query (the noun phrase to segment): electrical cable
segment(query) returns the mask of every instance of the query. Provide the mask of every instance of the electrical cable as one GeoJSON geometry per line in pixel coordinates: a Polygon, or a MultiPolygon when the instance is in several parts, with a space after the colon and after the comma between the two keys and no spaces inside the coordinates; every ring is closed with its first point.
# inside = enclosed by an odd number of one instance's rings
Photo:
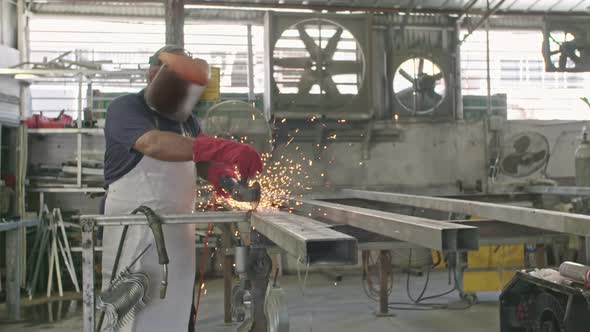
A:
{"type": "MultiPolygon", "coordinates": [[[[453,286],[450,290],[437,294],[425,296],[427,290],[430,283],[430,274],[433,268],[442,263],[442,256],[437,252],[439,258],[436,263],[431,264],[426,271],[426,280],[418,298],[413,298],[410,289],[410,280],[411,274],[407,271],[406,286],[406,293],[411,302],[389,302],[389,309],[397,310],[416,311],[423,311],[447,309],[448,310],[462,310],[470,308],[472,304],[468,303],[464,306],[460,307],[454,307],[448,304],[438,303],[429,303],[424,301],[436,299],[452,293],[458,289],[457,275],[457,271],[455,267],[450,267],[449,270],[453,275],[453,286]]],[[[374,301],[378,301],[379,294],[378,290],[375,290],[371,281],[371,269],[369,268],[371,261],[370,253],[367,257],[367,262],[363,268],[363,274],[362,287],[367,297],[374,301]]],[[[390,279],[390,283],[388,289],[388,295],[391,295],[393,288],[393,274],[390,279]]],[[[411,266],[412,251],[410,249],[408,266],[411,266]]]]}

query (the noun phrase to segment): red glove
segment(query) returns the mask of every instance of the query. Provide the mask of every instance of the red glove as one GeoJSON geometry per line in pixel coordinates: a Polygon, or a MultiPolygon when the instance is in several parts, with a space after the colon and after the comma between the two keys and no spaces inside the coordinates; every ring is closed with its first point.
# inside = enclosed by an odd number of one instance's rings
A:
{"type": "Polygon", "coordinates": [[[241,176],[245,178],[249,178],[253,177],[258,173],[262,173],[262,163],[261,158],[257,151],[249,145],[236,142],[231,140],[214,138],[201,134],[195,138],[193,146],[193,159],[195,162],[210,161],[232,165],[237,165],[241,176]]]}
{"type": "Polygon", "coordinates": [[[230,198],[230,194],[223,190],[220,184],[220,180],[222,176],[228,176],[236,179],[236,175],[232,166],[226,164],[216,163],[211,162],[208,169],[207,180],[213,186],[215,190],[217,195],[222,196],[226,198],[230,198]]]}

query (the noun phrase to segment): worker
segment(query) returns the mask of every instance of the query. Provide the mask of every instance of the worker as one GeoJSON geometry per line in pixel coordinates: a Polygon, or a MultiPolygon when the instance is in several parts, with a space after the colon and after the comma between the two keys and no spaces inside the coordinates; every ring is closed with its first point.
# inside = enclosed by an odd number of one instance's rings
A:
{"type": "MultiPolygon", "coordinates": [[[[208,137],[201,133],[198,123],[192,114],[188,114],[181,119],[177,116],[173,119],[152,109],[147,105],[143,90],[138,93],[130,94],[115,99],[108,107],[104,132],[106,144],[104,176],[107,193],[104,206],[104,215],[127,215],[140,205],[146,205],[159,214],[189,214],[194,212],[196,191],[196,171],[213,185],[218,193],[223,193],[219,183],[221,175],[235,177],[234,168],[238,168],[241,176],[250,178],[263,170],[260,156],[251,146],[233,141],[208,137]]],[[[195,225],[162,225],[170,261],[166,299],[159,299],[158,282],[161,278],[161,271],[152,234],[148,226],[129,226],[118,265],[118,273],[151,242],[152,246],[132,270],[147,273],[150,281],[149,302],[123,330],[128,331],[181,331],[191,329],[195,275],[195,225]]],[[[103,291],[108,287],[118,247],[121,240],[122,226],[108,226],[103,231],[102,282],[103,291]]],[[[181,47],[165,46],[154,54],[149,60],[148,85],[152,82],[162,65],[159,55],[163,52],[189,56],[181,47]]]]}

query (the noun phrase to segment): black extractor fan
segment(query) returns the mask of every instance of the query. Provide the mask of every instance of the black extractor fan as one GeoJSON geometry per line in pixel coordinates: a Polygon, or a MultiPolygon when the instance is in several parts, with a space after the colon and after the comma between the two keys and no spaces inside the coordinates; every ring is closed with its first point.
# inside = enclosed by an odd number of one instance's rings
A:
{"type": "Polygon", "coordinates": [[[546,22],[544,31],[543,46],[543,53],[546,71],[551,72],[583,72],[590,71],[590,27],[587,22],[583,24],[572,22],[573,23],[546,22]]]}
{"type": "Polygon", "coordinates": [[[511,177],[524,177],[529,176],[543,168],[547,164],[549,156],[549,144],[545,136],[535,132],[522,132],[511,137],[505,141],[501,148],[500,170],[504,174],[511,177]]]}

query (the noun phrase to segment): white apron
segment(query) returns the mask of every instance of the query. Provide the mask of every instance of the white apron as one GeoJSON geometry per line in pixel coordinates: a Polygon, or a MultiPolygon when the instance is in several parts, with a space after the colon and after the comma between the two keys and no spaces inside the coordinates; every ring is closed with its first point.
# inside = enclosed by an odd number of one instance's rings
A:
{"type": "MultiPolygon", "coordinates": [[[[187,331],[192,303],[195,272],[195,225],[162,225],[169,259],[169,268],[167,295],[163,300],[159,298],[159,286],[162,276],[162,270],[159,264],[153,234],[148,226],[129,226],[118,268],[119,272],[151,242],[152,246],[132,270],[146,273],[149,278],[149,304],[136,315],[135,319],[119,331],[161,332],[166,331],[187,331]]],[[[194,212],[196,177],[196,170],[194,162],[165,162],[144,156],[137,166],[127,174],[110,185],[105,205],[105,215],[127,215],[140,205],[148,206],[158,214],[189,214],[194,212]]],[[[103,237],[102,284],[104,290],[109,284],[116,253],[120,240],[123,226],[104,227],[103,237]]]]}

